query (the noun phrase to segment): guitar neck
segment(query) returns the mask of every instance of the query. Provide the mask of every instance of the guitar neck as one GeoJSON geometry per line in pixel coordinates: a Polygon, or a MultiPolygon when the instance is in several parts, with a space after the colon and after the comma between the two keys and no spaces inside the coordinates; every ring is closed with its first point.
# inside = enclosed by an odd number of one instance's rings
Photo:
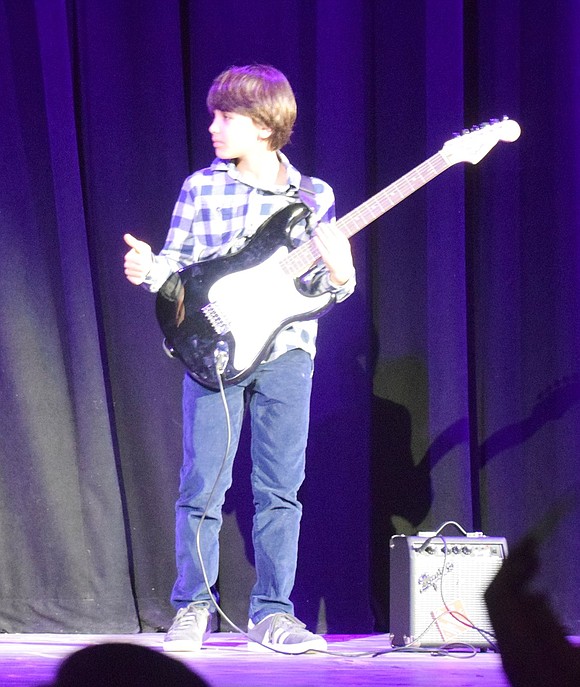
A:
{"type": "MultiPolygon", "coordinates": [[[[361,230],[451,166],[450,163],[440,151],[393,183],[370,198],[337,221],[336,226],[342,234],[349,238],[361,230]]],[[[321,256],[312,238],[288,254],[282,261],[283,268],[286,273],[296,278],[304,274],[321,256]]]]}

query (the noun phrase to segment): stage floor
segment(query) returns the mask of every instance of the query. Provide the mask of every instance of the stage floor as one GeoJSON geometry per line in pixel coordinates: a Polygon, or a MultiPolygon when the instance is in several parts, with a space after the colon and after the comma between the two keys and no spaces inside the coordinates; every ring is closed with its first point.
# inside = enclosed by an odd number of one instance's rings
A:
{"type": "MultiPolygon", "coordinates": [[[[448,687],[507,687],[508,683],[502,671],[500,656],[491,651],[472,654],[465,652],[434,656],[430,650],[414,651],[392,651],[387,635],[328,635],[329,655],[284,656],[248,650],[245,638],[237,633],[217,633],[212,635],[202,650],[196,653],[172,654],[200,675],[213,687],[339,687],[343,686],[430,687],[437,685],[448,687]]],[[[137,644],[162,651],[163,634],[143,634],[134,635],[0,634],[0,687],[38,687],[51,681],[61,660],[71,653],[88,645],[107,642],[125,642],[137,644]]]]}

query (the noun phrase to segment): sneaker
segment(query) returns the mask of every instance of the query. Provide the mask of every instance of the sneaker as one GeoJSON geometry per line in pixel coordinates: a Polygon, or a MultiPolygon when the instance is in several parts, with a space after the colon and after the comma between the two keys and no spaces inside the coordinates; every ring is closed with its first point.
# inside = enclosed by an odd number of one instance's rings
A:
{"type": "Polygon", "coordinates": [[[286,613],[276,613],[266,617],[255,625],[249,620],[248,627],[248,636],[252,641],[248,645],[249,649],[266,651],[270,648],[282,653],[295,654],[311,651],[327,651],[327,642],[322,636],[314,634],[306,629],[306,625],[290,614],[286,613]]]}
{"type": "Polygon", "coordinates": [[[202,644],[209,636],[211,632],[211,616],[208,603],[203,601],[201,602],[193,602],[178,611],[171,626],[165,636],[163,646],[165,651],[188,652],[200,650],[202,644]]]}

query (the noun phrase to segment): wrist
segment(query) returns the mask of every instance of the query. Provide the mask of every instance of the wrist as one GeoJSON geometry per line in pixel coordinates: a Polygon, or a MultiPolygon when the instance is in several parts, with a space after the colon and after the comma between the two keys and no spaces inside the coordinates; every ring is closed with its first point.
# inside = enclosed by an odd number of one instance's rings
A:
{"type": "Polygon", "coordinates": [[[347,274],[343,274],[329,273],[329,282],[331,286],[338,289],[343,287],[353,278],[355,273],[353,268],[353,270],[347,274]]]}

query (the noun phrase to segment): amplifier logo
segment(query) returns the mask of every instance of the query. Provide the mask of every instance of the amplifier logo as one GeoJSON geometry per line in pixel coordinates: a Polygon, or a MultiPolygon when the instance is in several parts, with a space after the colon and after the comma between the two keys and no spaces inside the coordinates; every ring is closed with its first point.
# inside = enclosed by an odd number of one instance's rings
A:
{"type": "Polygon", "coordinates": [[[446,566],[440,568],[431,574],[422,574],[418,579],[419,593],[423,593],[427,591],[431,588],[435,591],[438,591],[438,585],[444,573],[446,574],[450,572],[454,569],[454,564],[450,562],[445,565],[446,566]]]}

